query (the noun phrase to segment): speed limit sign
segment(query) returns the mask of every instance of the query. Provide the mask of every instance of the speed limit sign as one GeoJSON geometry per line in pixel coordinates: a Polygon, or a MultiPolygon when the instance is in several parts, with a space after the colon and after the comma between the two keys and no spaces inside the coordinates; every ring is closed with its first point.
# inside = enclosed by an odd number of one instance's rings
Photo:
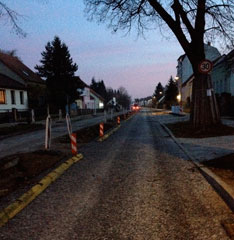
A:
{"type": "Polygon", "coordinates": [[[213,67],[213,63],[210,61],[206,59],[202,61],[201,61],[199,65],[198,66],[199,72],[204,74],[208,74],[212,69],[213,67]]]}

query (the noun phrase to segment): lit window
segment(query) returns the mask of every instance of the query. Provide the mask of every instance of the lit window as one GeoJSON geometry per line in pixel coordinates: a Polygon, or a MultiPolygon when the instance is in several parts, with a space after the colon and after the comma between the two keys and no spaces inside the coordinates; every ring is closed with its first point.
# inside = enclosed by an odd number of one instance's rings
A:
{"type": "Polygon", "coordinates": [[[5,90],[0,90],[0,104],[6,104],[6,101],[5,90]]]}
{"type": "Polygon", "coordinates": [[[11,103],[14,104],[15,104],[15,91],[13,90],[11,90],[11,103]]]}
{"type": "Polygon", "coordinates": [[[23,91],[20,91],[20,104],[22,104],[23,106],[24,102],[24,95],[23,91]]]}

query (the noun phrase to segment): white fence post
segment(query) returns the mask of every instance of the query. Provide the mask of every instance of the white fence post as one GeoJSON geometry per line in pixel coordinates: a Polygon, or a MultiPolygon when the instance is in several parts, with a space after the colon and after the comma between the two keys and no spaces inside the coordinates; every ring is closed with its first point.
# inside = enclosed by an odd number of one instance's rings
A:
{"type": "Polygon", "coordinates": [[[31,109],[31,115],[32,123],[35,123],[35,116],[34,111],[35,110],[31,109]]]}
{"type": "Polygon", "coordinates": [[[46,121],[46,126],[45,141],[45,148],[46,150],[50,149],[51,139],[51,126],[52,120],[50,116],[51,115],[48,115],[46,121]]]}
{"type": "Polygon", "coordinates": [[[72,129],[71,120],[69,114],[66,114],[66,120],[68,132],[68,133],[70,137],[72,133],[72,129]]]}
{"type": "Polygon", "coordinates": [[[59,121],[62,121],[62,111],[63,110],[59,109],[59,121]]]}

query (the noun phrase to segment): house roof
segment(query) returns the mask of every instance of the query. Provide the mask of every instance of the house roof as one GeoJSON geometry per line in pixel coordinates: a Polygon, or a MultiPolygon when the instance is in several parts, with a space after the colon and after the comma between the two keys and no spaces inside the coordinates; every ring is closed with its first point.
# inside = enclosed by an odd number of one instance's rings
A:
{"type": "Polygon", "coordinates": [[[186,54],[181,54],[183,55],[179,56],[180,57],[176,60],[178,61],[181,60],[179,61],[183,61],[183,60],[186,56],[186,54]]]}
{"type": "Polygon", "coordinates": [[[74,79],[75,79],[77,84],[77,88],[81,88],[88,87],[89,89],[89,87],[84,81],[83,82],[79,76],[75,76],[74,79]]]}
{"type": "Polygon", "coordinates": [[[89,85],[88,85],[83,81],[81,80],[79,76],[76,76],[74,77],[77,81],[78,88],[85,88],[85,87],[89,88],[91,93],[92,93],[101,100],[104,101],[105,101],[105,99],[97,93],[92,89],[91,89],[89,85]]]}
{"type": "Polygon", "coordinates": [[[0,74],[0,88],[14,89],[21,90],[25,90],[26,88],[26,86],[22,84],[17,81],[12,79],[13,78],[9,78],[9,77],[2,74],[0,74]]]}
{"type": "Polygon", "coordinates": [[[45,81],[44,81],[35,73],[24,64],[16,57],[0,52],[0,61],[14,72],[24,80],[25,80],[26,84],[27,84],[30,82],[45,84],[45,81]]]}
{"type": "Polygon", "coordinates": [[[95,96],[96,94],[96,98],[97,96],[100,100],[104,101],[106,100],[92,89],[90,87],[90,92],[94,94],[95,96]]]}

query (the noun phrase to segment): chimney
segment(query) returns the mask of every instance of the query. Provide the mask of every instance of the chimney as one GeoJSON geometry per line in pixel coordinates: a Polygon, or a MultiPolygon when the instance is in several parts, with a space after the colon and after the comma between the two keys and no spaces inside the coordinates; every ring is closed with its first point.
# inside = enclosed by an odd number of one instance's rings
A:
{"type": "Polygon", "coordinates": [[[209,45],[207,46],[211,46],[211,42],[209,40],[207,44],[209,45]]]}

